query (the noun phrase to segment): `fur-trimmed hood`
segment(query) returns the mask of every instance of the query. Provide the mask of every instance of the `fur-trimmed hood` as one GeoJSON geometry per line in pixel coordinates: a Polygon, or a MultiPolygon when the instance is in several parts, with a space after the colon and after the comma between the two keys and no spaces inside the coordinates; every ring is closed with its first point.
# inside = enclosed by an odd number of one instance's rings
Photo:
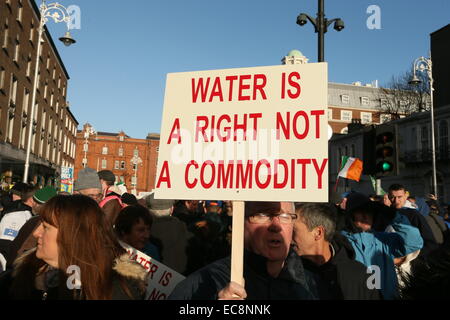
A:
{"type": "Polygon", "coordinates": [[[126,253],[115,259],[113,269],[116,272],[121,276],[125,278],[146,282],[148,274],[144,267],[136,261],[130,260],[129,256],[130,255],[126,253]]]}

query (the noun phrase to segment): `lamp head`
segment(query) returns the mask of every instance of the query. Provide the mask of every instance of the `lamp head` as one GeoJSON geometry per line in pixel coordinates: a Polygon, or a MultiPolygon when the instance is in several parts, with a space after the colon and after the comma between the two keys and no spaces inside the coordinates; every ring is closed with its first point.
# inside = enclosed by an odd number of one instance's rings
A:
{"type": "Polygon", "coordinates": [[[58,39],[62,42],[63,42],[65,46],[69,46],[77,42],[75,41],[77,40],[75,40],[71,37],[70,32],[66,32],[65,36],[58,39]]]}
{"type": "Polygon", "coordinates": [[[417,85],[421,83],[422,81],[415,75],[417,74],[414,74],[412,79],[408,82],[411,85],[417,85]]]}
{"type": "Polygon", "coordinates": [[[336,20],[334,24],[334,29],[339,32],[340,31],[341,31],[345,28],[344,21],[340,18],[336,20]]]}
{"type": "Polygon", "coordinates": [[[307,22],[307,18],[306,14],[302,13],[297,17],[297,24],[301,26],[305,25],[307,22]]]}

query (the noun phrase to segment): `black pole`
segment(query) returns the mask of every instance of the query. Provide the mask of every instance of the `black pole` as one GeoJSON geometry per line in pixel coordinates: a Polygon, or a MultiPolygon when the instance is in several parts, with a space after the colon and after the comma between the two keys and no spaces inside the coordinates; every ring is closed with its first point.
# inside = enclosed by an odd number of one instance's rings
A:
{"type": "Polygon", "coordinates": [[[318,39],[318,62],[324,62],[324,39],[325,29],[324,0],[318,0],[318,10],[317,19],[318,39]]]}

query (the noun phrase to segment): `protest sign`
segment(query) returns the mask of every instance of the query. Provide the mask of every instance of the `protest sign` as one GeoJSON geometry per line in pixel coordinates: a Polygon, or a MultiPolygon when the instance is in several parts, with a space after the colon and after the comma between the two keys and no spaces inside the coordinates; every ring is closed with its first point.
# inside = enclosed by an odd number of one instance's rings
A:
{"type": "Polygon", "coordinates": [[[72,193],[73,191],[73,168],[69,167],[61,167],[61,186],[60,190],[61,192],[65,192],[72,193]]]}
{"type": "Polygon", "coordinates": [[[122,246],[130,256],[130,259],[138,262],[145,268],[148,273],[148,280],[146,296],[145,300],[165,300],[170,294],[179,282],[185,279],[185,277],[158,261],[136,249],[121,241],[119,241],[122,246]]]}
{"type": "Polygon", "coordinates": [[[327,64],[316,64],[290,65],[219,70],[168,74],[167,78],[156,182],[155,198],[172,199],[222,199],[244,201],[293,201],[328,202],[328,183],[327,64]]]}

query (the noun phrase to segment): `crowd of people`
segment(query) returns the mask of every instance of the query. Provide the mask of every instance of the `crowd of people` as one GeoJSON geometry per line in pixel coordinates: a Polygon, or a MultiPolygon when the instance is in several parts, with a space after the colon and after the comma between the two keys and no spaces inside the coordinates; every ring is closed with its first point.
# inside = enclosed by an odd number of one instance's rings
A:
{"type": "Polygon", "coordinates": [[[431,194],[427,198],[410,195],[404,185],[393,184],[384,196],[368,195],[354,191],[343,193],[340,203],[245,202],[244,247],[244,286],[230,281],[233,202],[218,200],[156,200],[153,193],[138,200],[132,193],[120,193],[114,186],[115,176],[110,170],[96,171],[87,167],[79,172],[72,194],[60,192],[49,186],[41,188],[18,182],[0,198],[0,299],[75,299],[79,300],[118,299],[144,299],[148,274],[142,265],[130,259],[121,241],[187,277],[177,285],[168,298],[174,300],[210,300],[214,299],[283,300],[374,300],[450,298],[450,264],[449,209],[431,194]]]}

